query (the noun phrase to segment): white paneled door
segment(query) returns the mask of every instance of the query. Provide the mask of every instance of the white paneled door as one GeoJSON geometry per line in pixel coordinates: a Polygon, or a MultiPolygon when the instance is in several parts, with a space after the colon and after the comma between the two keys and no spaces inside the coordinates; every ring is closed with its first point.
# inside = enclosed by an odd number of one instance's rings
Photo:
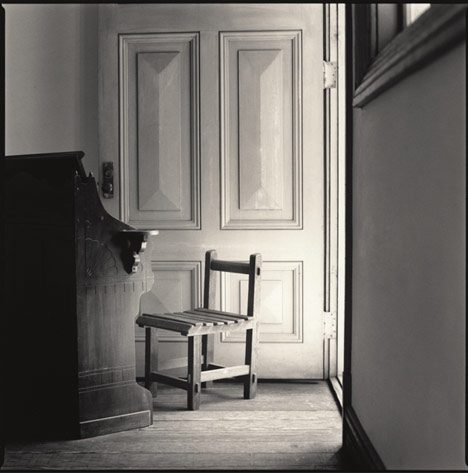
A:
{"type": "MultiPolygon", "coordinates": [[[[114,199],[103,202],[109,211],[135,227],[159,229],[152,256],[155,279],[153,290],[142,299],[142,311],[150,312],[182,311],[201,304],[205,250],[216,249],[221,259],[246,260],[251,253],[262,252],[264,263],[258,376],[266,378],[323,378],[324,228],[323,10],[321,4],[100,4],[100,161],[113,161],[118,173],[114,199]]],[[[230,275],[219,280],[217,302],[222,309],[234,312],[246,309],[247,279],[242,275],[230,275]]],[[[161,368],[180,366],[186,357],[186,339],[161,331],[161,368]]],[[[243,362],[243,339],[238,333],[216,339],[215,358],[216,363],[243,362]]],[[[143,352],[143,334],[137,328],[137,352],[140,363],[143,352]]]]}

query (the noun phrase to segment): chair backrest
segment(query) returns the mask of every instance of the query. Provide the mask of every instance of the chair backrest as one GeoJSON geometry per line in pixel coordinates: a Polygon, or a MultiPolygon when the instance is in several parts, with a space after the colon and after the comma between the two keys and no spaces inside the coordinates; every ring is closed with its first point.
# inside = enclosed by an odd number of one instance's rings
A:
{"type": "Polygon", "coordinates": [[[249,263],[245,263],[217,260],[217,254],[215,250],[206,251],[205,264],[204,306],[207,309],[214,309],[215,305],[216,291],[216,279],[214,271],[245,274],[249,275],[247,314],[243,314],[251,317],[255,317],[259,315],[260,308],[261,284],[261,276],[262,256],[258,253],[250,255],[249,263]]]}

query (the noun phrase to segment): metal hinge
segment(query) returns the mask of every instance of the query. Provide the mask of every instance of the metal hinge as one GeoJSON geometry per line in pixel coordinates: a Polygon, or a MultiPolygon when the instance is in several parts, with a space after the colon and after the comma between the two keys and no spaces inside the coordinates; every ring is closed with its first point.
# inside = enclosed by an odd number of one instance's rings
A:
{"type": "Polygon", "coordinates": [[[336,88],[337,84],[337,62],[331,62],[323,61],[323,88],[336,88]]]}
{"type": "Polygon", "coordinates": [[[335,339],[336,337],[336,312],[324,312],[324,318],[323,316],[324,326],[324,338],[327,339],[335,339]]]}

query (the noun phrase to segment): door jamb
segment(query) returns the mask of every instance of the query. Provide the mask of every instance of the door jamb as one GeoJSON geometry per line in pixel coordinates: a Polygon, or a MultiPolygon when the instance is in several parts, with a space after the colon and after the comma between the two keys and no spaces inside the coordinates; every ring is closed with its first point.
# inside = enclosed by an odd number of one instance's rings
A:
{"type": "Polygon", "coordinates": [[[342,374],[344,367],[344,325],[345,249],[345,156],[345,117],[346,83],[345,42],[345,4],[324,4],[324,61],[336,64],[336,86],[324,89],[324,230],[324,296],[324,323],[335,323],[335,329],[330,331],[324,330],[324,378],[329,379],[338,399],[341,400],[342,374]]]}

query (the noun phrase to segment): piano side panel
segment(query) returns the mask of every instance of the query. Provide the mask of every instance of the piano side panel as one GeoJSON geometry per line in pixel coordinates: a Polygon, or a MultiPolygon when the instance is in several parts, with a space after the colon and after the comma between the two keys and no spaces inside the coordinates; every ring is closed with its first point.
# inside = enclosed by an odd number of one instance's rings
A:
{"type": "Polygon", "coordinates": [[[48,180],[22,172],[6,180],[7,209],[5,235],[7,273],[6,288],[6,307],[2,317],[1,344],[4,363],[2,386],[4,398],[3,413],[3,425],[7,438],[60,437],[70,438],[78,436],[78,399],[75,271],[73,212],[73,194],[71,186],[53,186],[48,180]]]}
{"type": "Polygon", "coordinates": [[[88,184],[76,179],[76,254],[78,357],[78,374],[81,436],[89,436],[150,425],[152,421],[152,398],[150,392],[136,383],[134,338],[135,334],[135,319],[138,315],[141,295],[151,289],[154,278],[149,260],[151,253],[151,240],[145,252],[140,253],[141,261],[136,273],[130,274],[124,269],[121,256],[122,246],[118,239],[119,231],[132,228],[112,217],[104,210],[97,194],[94,178],[90,178],[88,184]]]}

